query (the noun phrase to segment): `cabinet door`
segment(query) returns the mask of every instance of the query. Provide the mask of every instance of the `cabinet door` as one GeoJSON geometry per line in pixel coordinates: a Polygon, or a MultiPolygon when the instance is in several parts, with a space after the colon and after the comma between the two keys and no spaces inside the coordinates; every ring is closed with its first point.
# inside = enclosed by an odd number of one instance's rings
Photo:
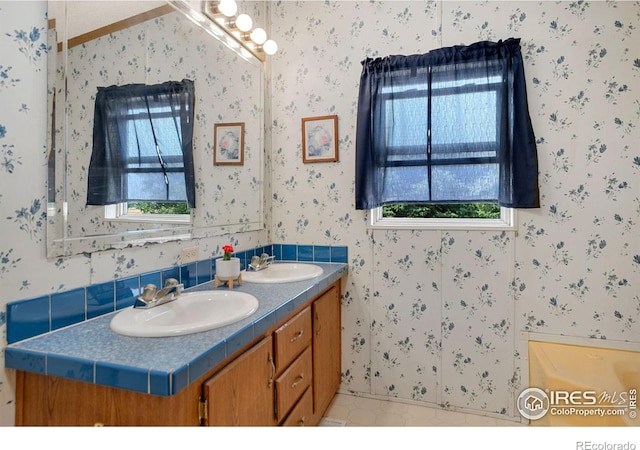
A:
{"type": "Polygon", "coordinates": [[[314,417],[318,420],[329,405],[341,382],[341,309],[339,284],[335,284],[313,303],[313,381],[314,417]]]}
{"type": "Polygon", "coordinates": [[[207,417],[206,424],[210,426],[267,426],[275,424],[274,409],[274,382],[275,370],[273,361],[272,338],[268,336],[228,365],[218,373],[204,383],[203,388],[204,396],[207,403],[207,417]]]}

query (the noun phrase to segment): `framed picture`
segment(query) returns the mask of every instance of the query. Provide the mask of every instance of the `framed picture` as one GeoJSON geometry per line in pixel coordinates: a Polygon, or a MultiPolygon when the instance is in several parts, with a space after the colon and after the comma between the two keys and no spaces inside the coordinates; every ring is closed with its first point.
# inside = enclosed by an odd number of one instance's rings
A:
{"type": "Polygon", "coordinates": [[[302,119],[302,145],[303,163],[326,162],[338,162],[338,116],[336,115],[305,118],[302,119]]]}
{"type": "Polygon", "coordinates": [[[244,122],[239,123],[226,123],[214,124],[214,165],[243,165],[244,161],[244,122]]]}

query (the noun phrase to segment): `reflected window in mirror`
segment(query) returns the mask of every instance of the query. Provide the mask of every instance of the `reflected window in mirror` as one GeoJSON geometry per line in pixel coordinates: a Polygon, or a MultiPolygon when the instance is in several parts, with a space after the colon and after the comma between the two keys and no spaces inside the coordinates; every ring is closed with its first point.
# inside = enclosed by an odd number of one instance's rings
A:
{"type": "Polygon", "coordinates": [[[179,82],[171,81],[156,85],[133,84],[122,86],[99,87],[95,102],[93,144],[88,180],[87,205],[105,205],[105,219],[145,220],[190,221],[189,208],[195,207],[195,192],[193,156],[194,83],[190,79],[179,82]]]}

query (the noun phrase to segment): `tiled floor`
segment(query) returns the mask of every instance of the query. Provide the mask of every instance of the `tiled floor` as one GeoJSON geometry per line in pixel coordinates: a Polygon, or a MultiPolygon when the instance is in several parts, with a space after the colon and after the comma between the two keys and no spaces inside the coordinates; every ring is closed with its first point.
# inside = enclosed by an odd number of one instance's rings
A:
{"type": "Polygon", "coordinates": [[[517,422],[472,414],[450,411],[424,406],[419,406],[392,401],[380,400],[337,393],[324,417],[346,422],[346,426],[357,427],[369,426],[378,427],[388,426],[390,427],[405,426],[424,427],[429,426],[440,427],[455,426],[470,427],[475,426],[482,427],[505,426],[527,426],[517,422]]]}

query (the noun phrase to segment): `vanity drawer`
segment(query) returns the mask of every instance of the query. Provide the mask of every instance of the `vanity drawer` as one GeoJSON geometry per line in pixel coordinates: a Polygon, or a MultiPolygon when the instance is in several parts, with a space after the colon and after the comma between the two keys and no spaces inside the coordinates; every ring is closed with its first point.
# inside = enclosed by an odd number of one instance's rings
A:
{"type": "Polygon", "coordinates": [[[276,330],[274,334],[275,344],[275,359],[276,371],[279,372],[284,369],[310,344],[312,336],[312,327],[311,312],[309,306],[289,320],[281,327],[276,330]]]}
{"type": "Polygon", "coordinates": [[[278,420],[284,418],[295,403],[303,394],[311,384],[312,378],[312,354],[311,349],[309,346],[277,379],[275,384],[276,394],[276,403],[278,420]]]}
{"type": "Polygon", "coordinates": [[[313,414],[313,402],[312,387],[309,387],[295,406],[287,418],[283,421],[282,426],[304,426],[311,425],[311,421],[313,414]]]}

